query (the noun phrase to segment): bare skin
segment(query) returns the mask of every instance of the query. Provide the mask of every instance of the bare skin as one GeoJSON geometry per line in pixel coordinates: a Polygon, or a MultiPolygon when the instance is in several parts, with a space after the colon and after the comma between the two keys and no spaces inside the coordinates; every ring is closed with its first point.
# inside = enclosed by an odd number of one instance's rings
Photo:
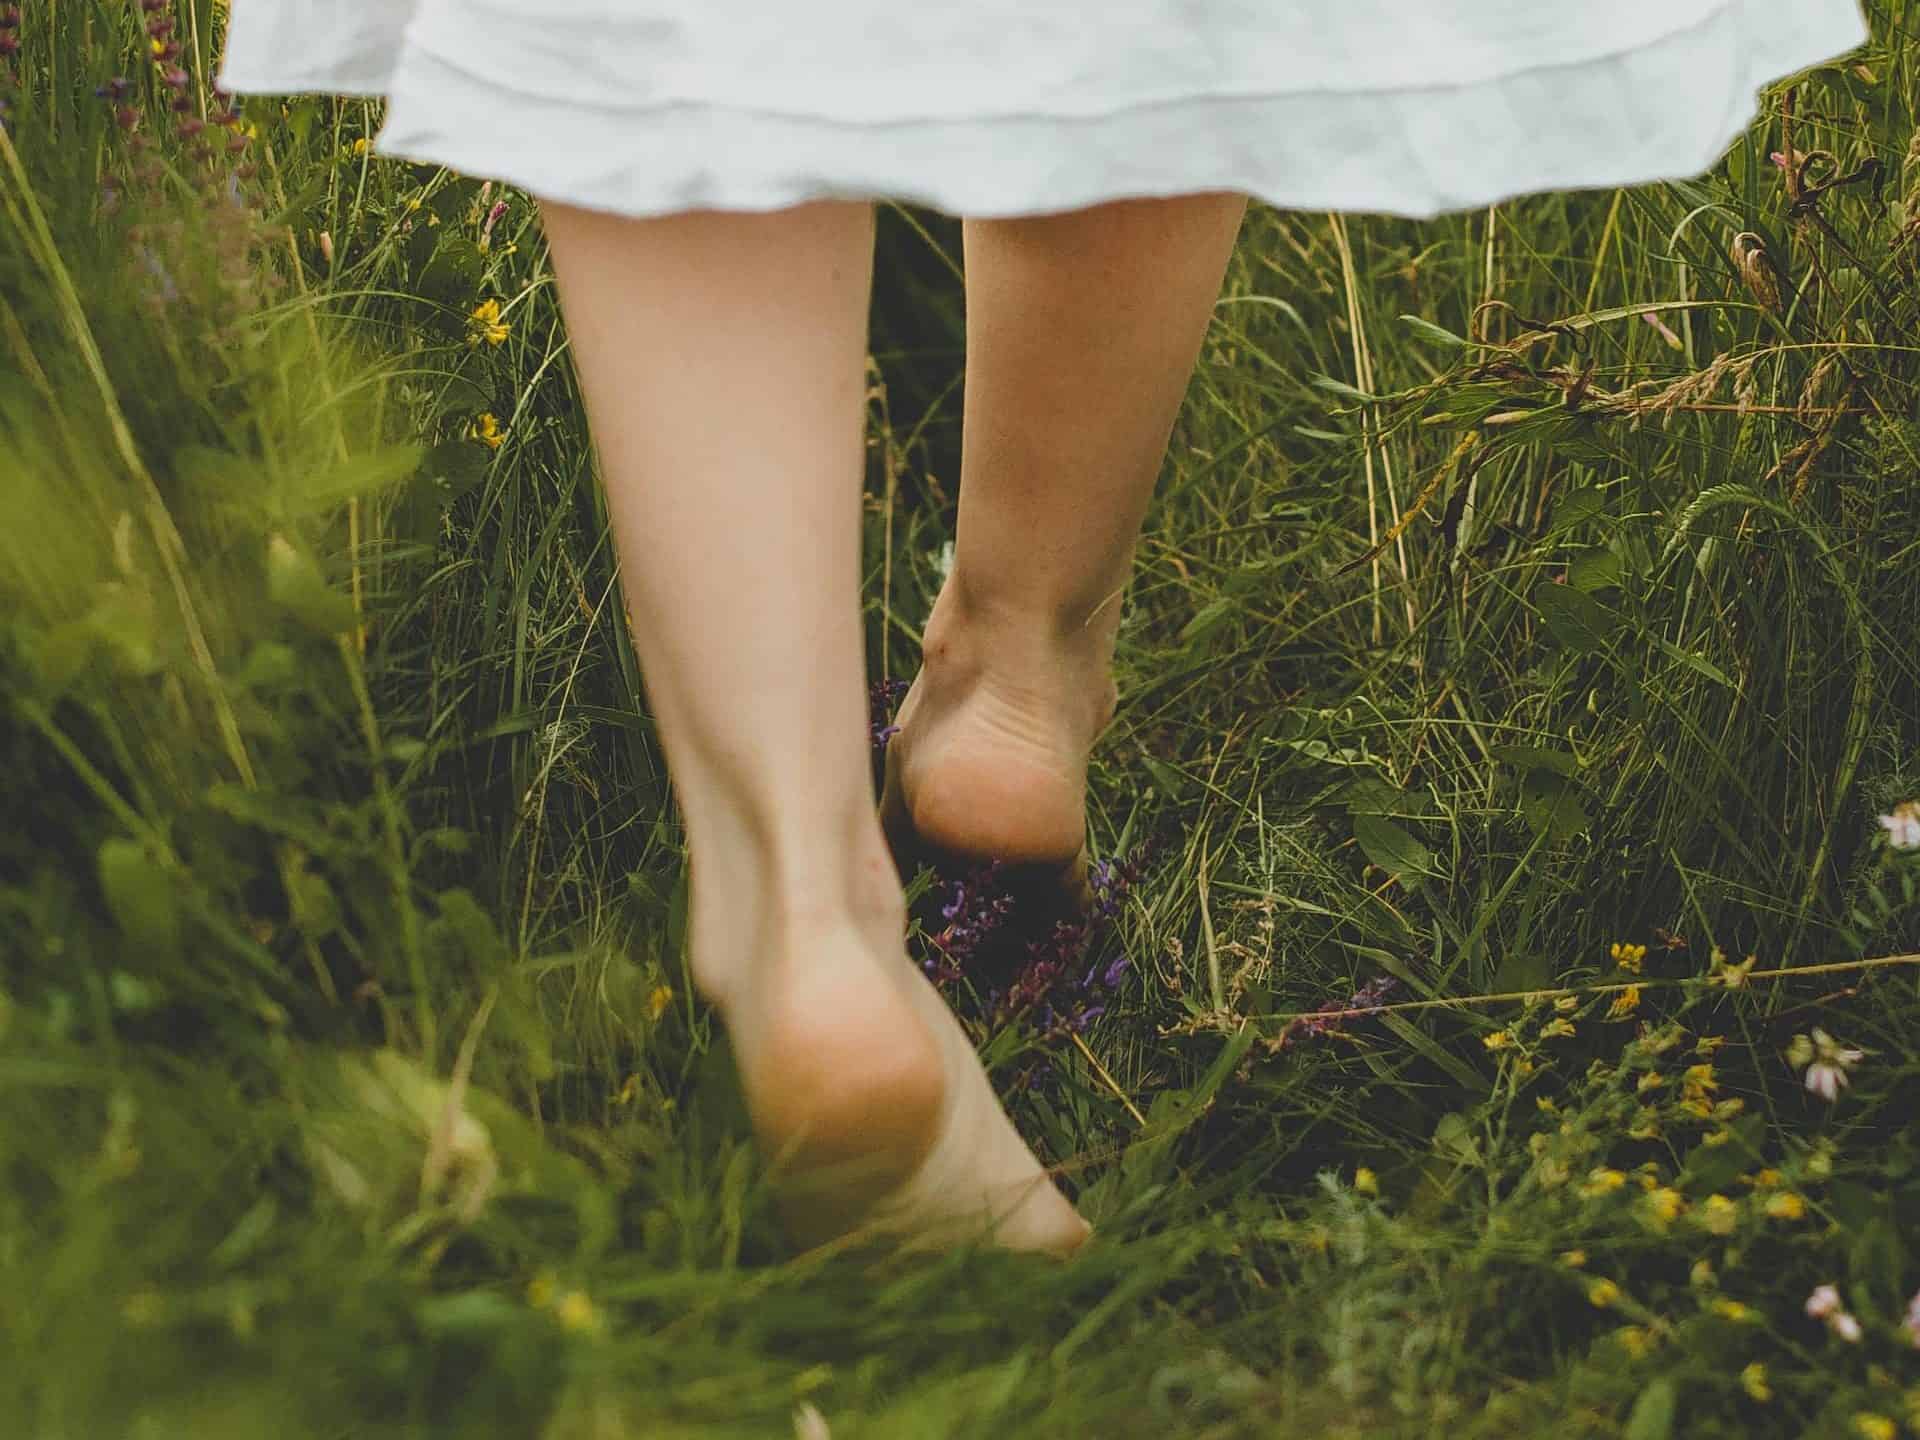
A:
{"type": "Polygon", "coordinates": [[[691,860],[689,947],[695,983],[720,1011],[732,1037],[748,1106],[795,1238],[812,1243],[871,1226],[912,1242],[969,1238],[994,1223],[994,1239],[1013,1248],[1069,1253],[1088,1229],[1015,1133],[963,1031],[904,950],[904,898],[871,802],[858,586],[866,341],[873,244],[872,206],[836,201],[763,214],[686,213],[640,221],[549,205],[543,217],[607,493],[635,644],[686,828],[691,860]]]}
{"type": "Polygon", "coordinates": [[[883,809],[894,846],[1051,870],[1071,897],[1084,897],[1086,776],[1090,749],[1112,718],[1117,699],[1110,668],[1133,550],[1244,214],[1242,195],[1198,195],[1167,200],[1127,201],[1059,215],[966,223],[967,361],[959,515],[953,567],[925,629],[922,668],[898,713],[883,809]]]}
{"type": "MultiPolygon", "coordinates": [[[[903,952],[904,899],[870,791],[859,605],[859,491],[874,214],[867,203],[821,202],[763,214],[696,212],[636,221],[549,204],[543,215],[607,494],[634,639],[686,829],[691,860],[690,955],[695,981],[729,1026],[749,1109],[791,1232],[806,1244],[871,1229],[920,1246],[990,1235],[1008,1248],[1070,1254],[1089,1230],[1015,1132],[952,1011],[903,952]]],[[[924,668],[903,708],[890,803],[908,827],[960,853],[1071,862],[1083,843],[1086,755],[1114,710],[1109,665],[1132,547],[1246,202],[1206,196],[967,226],[970,351],[960,529],[953,575],[927,626],[924,668]]]]}

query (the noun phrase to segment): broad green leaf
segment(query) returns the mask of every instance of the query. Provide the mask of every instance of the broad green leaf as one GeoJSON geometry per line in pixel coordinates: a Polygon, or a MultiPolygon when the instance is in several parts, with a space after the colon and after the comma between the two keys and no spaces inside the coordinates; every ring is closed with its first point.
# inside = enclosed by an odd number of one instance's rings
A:
{"type": "Polygon", "coordinates": [[[1404,884],[1409,878],[1432,874],[1432,857],[1428,847],[1397,823],[1378,815],[1359,813],[1352,816],[1355,837],[1370,862],[1393,875],[1404,884]]]}
{"type": "Polygon", "coordinates": [[[1623,1433],[1625,1440],[1668,1440],[1673,1433],[1677,1409],[1677,1390],[1671,1378],[1661,1377],[1650,1382],[1642,1391],[1633,1407],[1623,1433]]]}
{"type": "Polygon", "coordinates": [[[1532,592],[1532,599],[1548,631],[1561,646],[1576,653],[1590,653],[1604,648],[1608,639],[1622,624],[1622,617],[1607,606],[1571,586],[1543,582],[1532,592]]]}
{"type": "Polygon", "coordinates": [[[1449,348],[1459,349],[1468,348],[1470,341],[1417,315],[1403,314],[1398,317],[1418,338],[1449,348]]]}
{"type": "Polygon", "coordinates": [[[109,910],[124,934],[131,940],[169,955],[177,951],[181,932],[181,918],[175,882],[141,844],[124,838],[112,838],[101,844],[97,859],[99,877],[109,910]]]}

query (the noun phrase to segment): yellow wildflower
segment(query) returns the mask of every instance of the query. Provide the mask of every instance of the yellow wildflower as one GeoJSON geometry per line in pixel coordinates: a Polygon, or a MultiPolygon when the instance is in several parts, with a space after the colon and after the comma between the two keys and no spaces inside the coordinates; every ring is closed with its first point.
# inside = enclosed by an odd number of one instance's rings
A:
{"type": "Polygon", "coordinates": [[[1703,1036],[1698,1039],[1694,1048],[1695,1053],[1703,1057],[1710,1057],[1725,1045],[1727,1037],[1719,1035],[1703,1036]]]}
{"type": "Polygon", "coordinates": [[[561,1324],[565,1329],[576,1332],[584,1332],[598,1327],[598,1314],[590,1299],[582,1290],[571,1290],[557,1305],[556,1314],[561,1324]]]}
{"type": "Polygon", "coordinates": [[[1642,1093],[1662,1087],[1666,1081],[1658,1071],[1648,1071],[1642,1075],[1636,1083],[1636,1090],[1642,1093]]]}
{"type": "Polygon", "coordinates": [[[1561,1262],[1570,1268],[1581,1269],[1586,1265],[1588,1258],[1586,1252],[1581,1249],[1571,1249],[1561,1253],[1559,1257],[1561,1262]]]}
{"type": "Polygon", "coordinates": [[[1700,1223],[1713,1234],[1723,1236],[1731,1233],[1737,1224],[1739,1216],[1739,1206],[1723,1194],[1708,1195],[1698,1213],[1700,1223]]]}
{"type": "Polygon", "coordinates": [[[1619,1300],[1621,1292],[1617,1284],[1608,1279],[1602,1278],[1594,1281],[1588,1289],[1587,1296],[1591,1304],[1597,1308],[1609,1308],[1619,1300]]]}
{"type": "Polygon", "coordinates": [[[1616,994],[1609,1007],[1608,1020],[1622,1020],[1632,1015],[1639,1007],[1641,996],[1641,987],[1637,984],[1629,984],[1616,994]]]}
{"type": "Polygon", "coordinates": [[[1708,983],[1731,989],[1742,988],[1748,983],[1748,978],[1756,963],[1757,957],[1750,954],[1743,963],[1729,963],[1723,951],[1716,946],[1710,957],[1710,969],[1707,977],[1708,983]]]}
{"type": "Polygon", "coordinates": [[[1874,1412],[1857,1412],[1852,1419],[1852,1429],[1866,1440],[1895,1440],[1898,1432],[1896,1424],[1892,1419],[1874,1412]]]}
{"type": "Polygon", "coordinates": [[[1771,1189],[1777,1187],[1782,1181],[1781,1171],[1768,1166],[1748,1176],[1742,1177],[1743,1181],[1758,1189],[1771,1189]]]}
{"type": "Polygon", "coordinates": [[[1635,974],[1641,973],[1647,952],[1647,946],[1627,943],[1615,942],[1610,948],[1609,953],[1620,968],[1635,974]]]}
{"type": "Polygon", "coordinates": [[[1683,1086],[1689,1090],[1697,1089],[1705,1093],[1717,1092],[1718,1084],[1713,1065],[1708,1062],[1689,1067],[1683,1074],[1683,1086]]]}
{"type": "Polygon", "coordinates": [[[1797,1193],[1790,1191],[1781,1191],[1769,1196],[1765,1204],[1766,1213],[1773,1218],[1789,1220],[1798,1220],[1804,1217],[1806,1210],[1804,1199],[1797,1193]]]}
{"type": "Polygon", "coordinates": [[[1736,1323],[1747,1323],[1755,1319],[1757,1314],[1753,1308],[1735,1300],[1724,1298],[1717,1298],[1712,1305],[1712,1309],[1723,1318],[1736,1323]]]}
{"type": "Polygon", "coordinates": [[[1619,1170],[1607,1168],[1597,1168],[1591,1172],[1586,1183],[1581,1187],[1581,1194],[1588,1196],[1597,1196],[1611,1193],[1620,1189],[1626,1184],[1626,1175],[1619,1170]]]}
{"type": "Polygon", "coordinates": [[[1699,1288],[1711,1288],[1717,1284],[1717,1276],[1710,1261],[1703,1258],[1695,1262],[1689,1271],[1689,1284],[1699,1288]]]}
{"type": "Polygon", "coordinates": [[[1653,1346],[1653,1336],[1642,1326],[1626,1326],[1613,1331],[1613,1338],[1631,1358],[1638,1359],[1647,1354],[1653,1346]]]}
{"type": "Polygon", "coordinates": [[[1514,1064],[1517,1073],[1523,1077],[1533,1074],[1535,1067],[1533,1060],[1524,1054],[1516,1057],[1514,1064]]]}
{"type": "Polygon", "coordinates": [[[1354,1178],[1354,1188],[1357,1193],[1368,1196],[1377,1196],[1379,1192],[1376,1174],[1369,1167],[1357,1167],[1354,1178]]]}
{"type": "Polygon", "coordinates": [[[1566,995],[1555,999],[1554,1006],[1556,1011],[1563,1014],[1570,1013],[1578,1009],[1581,1003],[1579,995],[1566,995]]]}
{"type": "Polygon", "coordinates": [[[1626,1131],[1627,1137],[1634,1140],[1647,1141],[1656,1140],[1662,1137],[1664,1130],[1658,1117],[1649,1112],[1644,1112],[1642,1118],[1626,1131]]]}
{"type": "Polygon", "coordinates": [[[1733,1131],[1722,1128],[1705,1134],[1701,1139],[1701,1144],[1709,1148],[1717,1148],[1730,1142],[1734,1137],[1733,1131]]]}
{"type": "Polygon", "coordinates": [[[490,346],[498,346],[508,338],[510,325],[501,319],[501,305],[497,299],[490,299],[483,302],[474,309],[471,316],[469,343],[475,345],[483,342],[490,346]]]}
{"type": "Polygon", "coordinates": [[[556,1292],[555,1282],[551,1274],[543,1272],[530,1282],[527,1289],[527,1300],[534,1308],[544,1309],[553,1303],[556,1292]]]}
{"type": "Polygon", "coordinates": [[[1514,1043],[1509,1031],[1502,1029],[1483,1036],[1482,1043],[1488,1051],[1499,1051],[1508,1048],[1514,1043]]]}
{"type": "Polygon", "coordinates": [[[1664,1228],[1687,1209],[1685,1198],[1679,1191],[1669,1187],[1659,1187],[1649,1191],[1646,1197],[1647,1209],[1658,1227],[1664,1228]]]}
{"type": "Polygon", "coordinates": [[[490,412],[484,412],[476,417],[469,431],[469,437],[493,450],[497,450],[503,445],[506,432],[500,427],[498,419],[490,412]]]}
{"type": "Polygon", "coordinates": [[[366,155],[369,149],[369,141],[364,137],[354,139],[351,148],[352,152],[357,158],[366,155]]]}
{"type": "Polygon", "coordinates": [[[1551,1098],[1542,1095],[1535,1097],[1535,1103],[1538,1110],[1545,1114],[1558,1114],[1558,1106],[1551,1098]]]}
{"type": "Polygon", "coordinates": [[[1541,1034],[1542,1038],[1554,1038],[1566,1036],[1570,1037],[1576,1033],[1574,1025],[1564,1018],[1556,1018],[1543,1027],[1541,1034]]]}
{"type": "Polygon", "coordinates": [[[658,1022],[666,1012],[673,1000],[674,996],[672,989],[664,984],[655,987],[649,995],[647,1007],[649,1021],[658,1022]]]}
{"type": "Polygon", "coordinates": [[[1741,1385],[1748,1396],[1757,1402],[1764,1404],[1770,1401],[1772,1396],[1765,1365],[1760,1362],[1753,1362],[1744,1367],[1740,1376],[1741,1385]]]}

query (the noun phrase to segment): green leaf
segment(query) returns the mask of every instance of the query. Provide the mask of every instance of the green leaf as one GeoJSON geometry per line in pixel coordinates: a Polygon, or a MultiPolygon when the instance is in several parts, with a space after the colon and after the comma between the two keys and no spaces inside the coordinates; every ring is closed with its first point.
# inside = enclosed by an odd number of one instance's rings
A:
{"type": "Polygon", "coordinates": [[[1417,315],[1403,314],[1398,317],[1420,339],[1449,348],[1461,349],[1469,347],[1470,341],[1417,315]]]}
{"type": "Polygon", "coordinates": [[[1586,831],[1591,826],[1591,819],[1582,804],[1578,787],[1560,775],[1544,770],[1530,770],[1522,780],[1520,795],[1521,810],[1536,835],[1545,835],[1550,843],[1562,843],[1586,831]]]}
{"type": "Polygon", "coordinates": [[[120,929],[131,940],[169,955],[178,951],[182,924],[175,883],[166,871],[139,842],[115,837],[102,843],[97,856],[98,872],[107,905],[120,929]]]}
{"type": "Polygon", "coordinates": [[[353,627],[358,619],[351,600],[329,586],[313,558],[277,534],[270,540],[267,564],[268,591],[272,599],[302,624],[321,634],[331,636],[353,627]]]}
{"type": "Polygon", "coordinates": [[[1532,599],[1548,631],[1561,646],[1575,653],[1590,653],[1603,649],[1609,637],[1621,627],[1623,620],[1620,614],[1572,586],[1543,582],[1532,591],[1532,599]]]}
{"type": "Polygon", "coordinates": [[[1624,1440],[1668,1440],[1673,1432],[1677,1409],[1677,1390],[1671,1378],[1661,1377],[1650,1382],[1642,1391],[1635,1403],[1623,1432],[1624,1440]]]}
{"type": "Polygon", "coordinates": [[[1577,758],[1569,752],[1527,745],[1500,745],[1491,748],[1490,753],[1497,762],[1518,768],[1543,770],[1567,777],[1573,777],[1579,769],[1577,758]]]}
{"type": "Polygon", "coordinates": [[[1574,559],[1568,567],[1567,583],[1578,592],[1590,594],[1600,590],[1619,587],[1624,577],[1625,566],[1620,556],[1611,550],[1601,549],[1587,552],[1574,559]]]}
{"type": "Polygon", "coordinates": [[[1430,849],[1394,821],[1378,815],[1359,813],[1352,816],[1355,838],[1370,862],[1393,875],[1404,884],[1411,878],[1434,873],[1430,849]]]}
{"type": "Polygon", "coordinates": [[[1224,597],[1215,600],[1202,607],[1183,628],[1178,637],[1182,644],[1203,644],[1225,625],[1238,608],[1233,600],[1224,597]]]}

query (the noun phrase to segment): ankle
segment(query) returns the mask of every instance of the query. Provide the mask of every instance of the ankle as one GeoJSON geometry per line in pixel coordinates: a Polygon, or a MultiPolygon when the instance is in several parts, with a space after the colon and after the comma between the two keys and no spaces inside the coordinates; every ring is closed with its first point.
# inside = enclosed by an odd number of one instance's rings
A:
{"type": "Polygon", "coordinates": [[[1124,581],[1086,593],[1053,594],[984,583],[957,564],[937,599],[925,633],[928,649],[947,648],[989,656],[1030,657],[1055,666],[1063,659],[1105,664],[1111,657],[1118,631],[1124,581]]]}
{"type": "Polygon", "coordinates": [[[855,937],[866,948],[881,949],[900,945],[906,927],[906,907],[898,876],[871,809],[864,809],[857,819],[824,833],[801,834],[740,821],[721,824],[710,813],[702,825],[689,820],[692,861],[689,907],[689,960],[695,985],[706,998],[725,1009],[757,966],[802,958],[821,949],[822,941],[855,937]]]}

